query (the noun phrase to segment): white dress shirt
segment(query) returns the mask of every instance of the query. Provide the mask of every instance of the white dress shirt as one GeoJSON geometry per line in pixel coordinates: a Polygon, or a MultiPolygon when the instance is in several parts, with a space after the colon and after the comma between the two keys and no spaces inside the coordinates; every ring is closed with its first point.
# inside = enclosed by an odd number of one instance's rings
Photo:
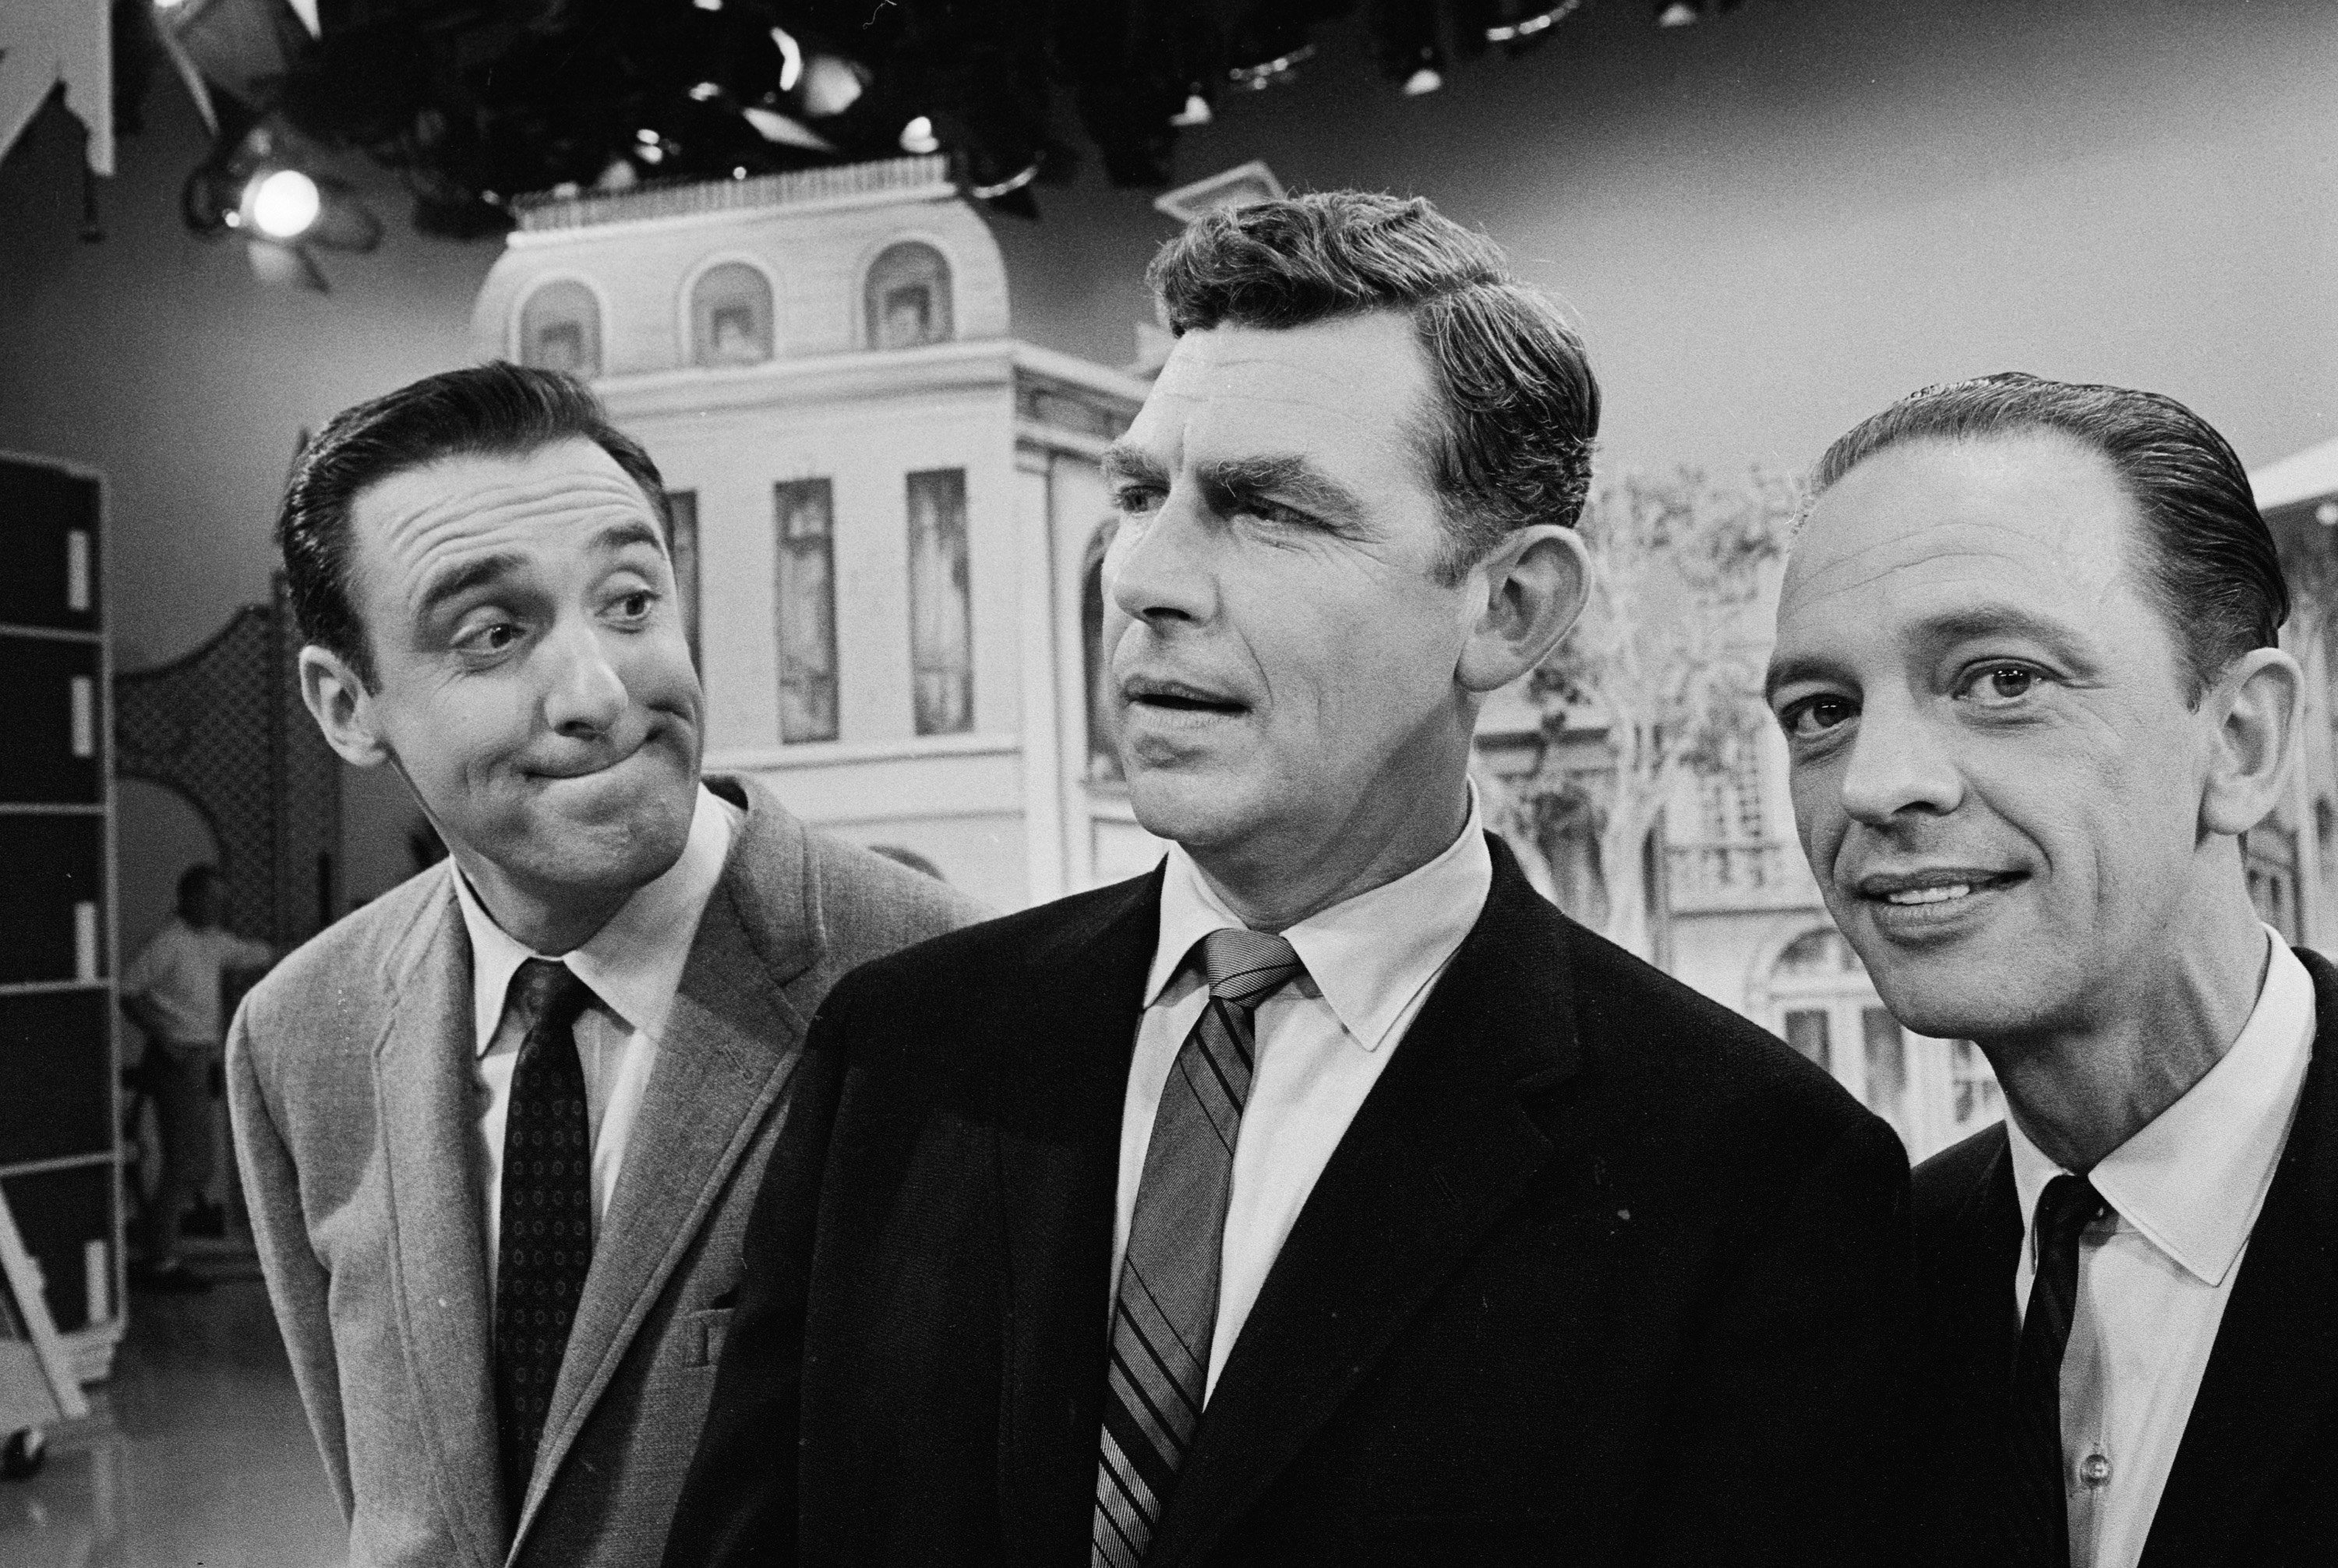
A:
{"type": "MultiPolygon", "coordinates": [[[[1468,819],[1459,838],[1435,859],[1398,879],[1334,906],[1281,932],[1306,966],[1306,975],[1263,1001],[1255,1012],[1254,1073],[1236,1139],[1222,1250],[1220,1293],[1204,1397],[1213,1389],[1267,1274],[1328,1161],[1424,1001],[1479,915],[1490,887],[1492,867],[1473,785],[1468,819]]],[[[1187,956],[1203,937],[1219,929],[1242,926],[1183,848],[1173,847],[1166,859],[1158,938],[1124,1104],[1112,1274],[1116,1286],[1155,1113],[1176,1054],[1207,1001],[1207,982],[1187,956]]]]}
{"type": "MultiPolygon", "coordinates": [[[[2256,1004],[2231,1049],[2196,1084],[2095,1167],[2088,1179],[2115,1213],[2089,1227],[2081,1238],[2077,1305],[2060,1375],[2061,1422],[2072,1568],[2131,1568],[2141,1556],[2253,1229],[2273,1179],[2300,1093],[2316,1027],[2312,977],[2277,934],[2268,929],[2270,960],[2256,1004]]],[[[2035,1271],[2034,1227],[2038,1198],[2059,1170],[2009,1117],[2007,1129],[2026,1234],[2014,1280],[2018,1303],[2024,1311],[2035,1271]]]]}
{"type": "MultiPolygon", "coordinates": [[[[597,934],[559,959],[590,987],[595,1000],[575,1024],[574,1035],[585,1083],[592,1152],[592,1190],[596,1238],[614,1191],[633,1128],[702,912],[720,877],[743,813],[701,785],[684,852],[667,871],[638,889],[597,934]]],[[[524,962],[539,956],[496,925],[458,868],[454,879],[473,957],[477,1128],[483,1157],[486,1255],[491,1290],[498,1262],[501,1169],[509,1093],[525,1029],[517,1014],[506,1010],[512,977],[524,962]]]]}

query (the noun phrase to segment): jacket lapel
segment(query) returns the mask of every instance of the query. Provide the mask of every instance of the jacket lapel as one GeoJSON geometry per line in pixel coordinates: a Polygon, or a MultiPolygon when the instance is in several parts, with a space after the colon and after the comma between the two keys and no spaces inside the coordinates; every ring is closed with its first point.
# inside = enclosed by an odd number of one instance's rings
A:
{"type": "Polygon", "coordinates": [[[1534,895],[1507,854],[1497,848],[1495,881],[1486,908],[1337,1148],[1280,1253],[1223,1370],[1150,1548],[1150,1568],[1198,1562],[1292,1461],[1552,1153],[1553,1147],[1525,1102],[1571,1077],[1578,1059],[1562,918],[1534,895]]]}
{"type": "Polygon", "coordinates": [[[2009,1399],[2019,1335],[2013,1285],[2024,1230],[2008,1142],[2001,1125],[1988,1132],[1989,1149],[1952,1202],[1941,1229],[1921,1249],[1928,1347],[1935,1350],[1936,1407],[1920,1437],[1930,1452],[1924,1473],[1937,1515],[1925,1522],[1937,1547],[1952,1535],[1972,1560],[2012,1561],[2016,1545],[1999,1535],[2004,1499],[2012,1494],[2003,1436],[2011,1416],[2009,1399]]]}
{"type": "Polygon", "coordinates": [[[507,1515],[498,1478],[489,1339],[490,1310],[484,1253],[481,1177],[473,1154],[474,1103],[467,1051],[472,1039],[470,952],[449,883],[419,917],[384,965],[389,1011],[375,1052],[376,1102],[381,1124],[386,1201],[398,1298],[398,1325],[416,1387],[417,1418],[430,1446],[437,1491],[454,1538],[478,1568],[504,1561],[507,1515]]]}
{"type": "Polygon", "coordinates": [[[1004,1561],[1022,1563],[1086,1561],[1094,1505],[1111,1289],[1109,1277],[1123,1105],[1148,970],[1157,939],[1161,878],[1158,872],[1104,892],[1076,923],[1035,947],[1023,989],[1032,1004],[1013,1016],[1012,1037],[998,1042],[997,1156],[1006,1247],[1001,1488],[1004,1561]]]}
{"type": "Polygon", "coordinates": [[[2286,1476],[2294,1450],[2328,1417],[2338,1386],[2338,1278],[2329,1262],[2329,1249],[2338,1242],[2338,1084],[2333,1084],[2333,1056],[2338,1054],[2338,973],[2316,955],[2300,953],[2315,982],[2316,1039],[2298,1105],[2274,1180],[2253,1231],[2142,1558],[2143,1568],[2231,1563],[2253,1520],[2286,1476]]]}
{"type": "Polygon", "coordinates": [[[756,808],[751,793],[749,813],[698,927],[585,1283],[552,1399],[526,1510],[512,1546],[515,1555],[551,1482],[675,1268],[697,1239],[702,1224],[792,1073],[808,1022],[784,993],[784,985],[810,965],[819,945],[809,911],[810,844],[802,827],[775,811],[756,808]]]}

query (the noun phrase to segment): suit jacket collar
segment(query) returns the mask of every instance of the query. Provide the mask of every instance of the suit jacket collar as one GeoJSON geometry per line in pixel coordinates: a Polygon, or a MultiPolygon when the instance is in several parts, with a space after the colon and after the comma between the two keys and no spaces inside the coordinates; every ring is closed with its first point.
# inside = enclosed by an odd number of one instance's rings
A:
{"type": "Polygon", "coordinates": [[[714,779],[709,784],[747,809],[722,877],[702,916],[555,1384],[533,1481],[514,1531],[496,1478],[489,1299],[482,1238],[483,1187],[474,1151],[474,1111],[467,1043],[471,1035],[469,951],[451,884],[443,884],[384,962],[390,1011],[376,1052],[377,1099],[388,1156],[390,1221],[403,1301],[399,1319],[452,1534],[479,1565],[516,1557],[553,1475],[792,1071],[808,1021],[783,990],[816,959],[823,935],[808,833],[758,788],[714,779]]]}
{"type": "Polygon", "coordinates": [[[468,1045],[473,1033],[470,955],[447,862],[439,868],[440,882],[400,939],[386,947],[382,979],[389,1007],[374,1051],[375,1099],[384,1154],[385,1196],[399,1327],[423,1437],[429,1447],[439,1504],[467,1568],[486,1568],[504,1560],[509,1516],[497,1477],[496,1423],[491,1378],[491,1308],[484,1252],[482,1178],[473,1136],[476,1116],[468,1045]]]}
{"type": "Polygon", "coordinates": [[[1550,1156],[1554,1147],[1528,1102],[1573,1076],[1580,1061],[1563,917],[1531,890],[1508,850],[1496,847],[1494,881],[1484,910],[1335,1151],[1278,1257],[1220,1378],[1147,1555],[1150,1568],[1196,1563],[1278,1477],[1550,1156]]]}
{"type": "MultiPolygon", "coordinates": [[[[1551,1152],[1524,1102],[1574,1073],[1578,1060],[1562,917],[1533,894],[1510,856],[1497,844],[1494,883],[1484,911],[1335,1152],[1280,1256],[1223,1375],[1147,1561],[1160,1568],[1197,1560],[1280,1473],[1551,1152]]],[[[1002,1484],[1005,1561],[1085,1559],[1093,1514],[1107,1338],[1110,1251],[1122,1104],[1158,921],[1159,872],[1081,900],[1074,916],[1034,946],[1016,1047],[1002,1054],[995,1109],[1009,1281],[1004,1300],[1005,1383],[1002,1484]]]]}
{"type": "Polygon", "coordinates": [[[1161,871],[1071,902],[1066,921],[1032,946],[1027,972],[1012,981],[1027,1007],[1000,1057],[993,1103],[1008,1282],[1001,1304],[1004,1355],[1000,1479],[1005,1562],[1086,1562],[1093,1514],[1107,1339],[1110,1260],[1122,1104],[1158,926],[1161,871]]]}
{"type": "Polygon", "coordinates": [[[1944,1233],[1948,1240],[1935,1264],[1940,1289],[1934,1298],[1960,1318],[1942,1338],[1962,1350],[1962,1364],[1954,1369],[1966,1387],[2002,1389],[2011,1375],[2019,1347],[2019,1321],[2013,1285],[2025,1231],[2005,1124],[2000,1122],[1983,1134],[1988,1157],[1977,1162],[1970,1185],[1960,1197],[1954,1220],[1944,1233]]]}
{"type": "Polygon", "coordinates": [[[2289,1474],[2291,1455],[2338,1409],[2338,1277],[2329,1259],[2338,1239],[2338,973],[2316,954],[2299,951],[2315,983],[2316,1032],[2313,1053],[2274,1182],[2253,1231],[2143,1554],[2142,1568],[2232,1563],[2252,1523],[2289,1474]]]}

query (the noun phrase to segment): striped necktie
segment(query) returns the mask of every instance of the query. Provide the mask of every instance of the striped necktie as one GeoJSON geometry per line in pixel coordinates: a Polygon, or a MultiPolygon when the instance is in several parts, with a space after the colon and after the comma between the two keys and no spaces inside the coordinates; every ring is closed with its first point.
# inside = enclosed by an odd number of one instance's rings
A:
{"type": "Polygon", "coordinates": [[[495,1372],[500,1468],[511,1518],[516,1522],[524,1504],[544,1424],[593,1250],[590,1127],[584,1081],[574,1037],[574,1024],[594,998],[587,985],[563,964],[531,958],[516,975],[510,1004],[526,1022],[508,1097],[500,1190],[498,1256],[494,1303],[495,1372]]]}
{"type": "Polygon", "coordinates": [[[1092,1568],[1135,1568],[1141,1563],[1202,1415],[1217,1307],[1223,1231],[1238,1126],[1252,1080],[1256,1005],[1304,968],[1290,944],[1279,936],[1227,928],[1211,934],[1200,944],[1210,998],[1184,1042],[1164,1085],[1147,1149],[1116,1292],[1092,1540],[1092,1568]]]}

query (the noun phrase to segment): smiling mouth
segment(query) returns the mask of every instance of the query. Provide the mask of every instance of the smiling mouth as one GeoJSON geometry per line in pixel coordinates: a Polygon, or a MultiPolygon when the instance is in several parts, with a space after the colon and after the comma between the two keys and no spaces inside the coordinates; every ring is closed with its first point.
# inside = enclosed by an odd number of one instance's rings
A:
{"type": "Polygon", "coordinates": [[[1916,883],[1896,878],[1870,878],[1858,888],[1862,897],[1895,907],[1909,908],[1957,904],[1978,894],[2009,887],[2023,878],[2023,873],[1955,873],[1952,880],[1935,876],[1916,883]]]}

